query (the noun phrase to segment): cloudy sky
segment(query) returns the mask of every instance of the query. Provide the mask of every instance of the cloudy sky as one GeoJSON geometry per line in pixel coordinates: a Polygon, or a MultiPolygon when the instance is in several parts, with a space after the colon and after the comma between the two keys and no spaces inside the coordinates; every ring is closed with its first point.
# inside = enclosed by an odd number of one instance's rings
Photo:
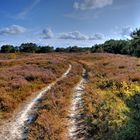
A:
{"type": "Polygon", "coordinates": [[[101,43],[110,38],[116,39],[120,39],[129,38],[129,34],[136,28],[140,27],[140,9],[139,11],[140,4],[140,0],[1,0],[0,9],[0,45],[7,44],[19,45],[23,42],[33,42],[39,45],[51,45],[57,47],[65,47],[70,45],[87,46],[91,46],[97,43],[101,43]]]}

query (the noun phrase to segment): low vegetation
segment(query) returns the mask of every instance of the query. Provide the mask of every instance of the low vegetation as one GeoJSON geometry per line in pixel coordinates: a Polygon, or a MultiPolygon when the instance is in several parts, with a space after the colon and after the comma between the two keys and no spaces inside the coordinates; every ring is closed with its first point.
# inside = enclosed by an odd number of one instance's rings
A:
{"type": "Polygon", "coordinates": [[[46,56],[44,55],[20,55],[15,57],[17,58],[12,58],[16,56],[6,55],[1,55],[0,66],[0,117],[0,122],[4,119],[5,119],[11,116],[11,115],[19,105],[20,104],[31,95],[37,91],[38,91],[44,87],[49,83],[53,81],[61,75],[67,69],[68,65],[61,57],[51,55],[51,54],[46,56]]]}
{"type": "Polygon", "coordinates": [[[49,91],[44,98],[39,107],[39,109],[37,112],[37,117],[35,121],[35,122],[32,123],[30,127],[30,132],[28,136],[28,139],[31,140],[46,139],[44,140],[55,140],[57,139],[64,140],[68,139],[67,131],[68,123],[66,118],[68,117],[69,111],[68,112],[69,109],[73,91],[73,87],[78,83],[81,77],[82,73],[82,65],[76,63],[72,63],[72,69],[71,71],[65,79],[57,83],[54,88],[49,91]]]}
{"type": "Polygon", "coordinates": [[[14,111],[29,97],[34,94],[49,83],[53,81],[64,73],[68,67],[70,62],[72,65],[72,69],[68,75],[61,81],[56,84],[43,98],[38,105],[38,109],[35,113],[35,117],[32,123],[28,126],[29,128],[28,139],[31,140],[43,139],[48,140],[68,140],[68,114],[74,87],[79,81],[81,77],[83,65],[88,70],[88,80],[83,97],[84,114],[83,115],[86,123],[85,127],[86,135],[89,139],[100,140],[138,140],[140,135],[139,136],[140,127],[139,123],[140,119],[140,93],[139,95],[140,87],[140,59],[135,57],[125,56],[117,54],[103,53],[94,53],[88,54],[83,53],[75,54],[76,53],[69,54],[65,53],[57,54],[59,53],[41,54],[20,54],[0,54],[0,90],[0,117],[1,123],[5,118],[9,118],[14,111]]]}
{"type": "Polygon", "coordinates": [[[89,82],[86,88],[86,92],[84,96],[85,111],[86,117],[86,124],[87,122],[86,128],[88,137],[89,137],[95,140],[133,140],[131,139],[139,140],[139,134],[140,128],[139,123],[140,117],[140,110],[139,106],[140,100],[140,93],[139,95],[140,87],[140,81],[139,74],[140,76],[139,65],[140,60],[136,58],[123,56],[119,55],[103,54],[94,54],[94,56],[87,56],[83,58],[82,62],[87,64],[89,73],[89,82]]]}

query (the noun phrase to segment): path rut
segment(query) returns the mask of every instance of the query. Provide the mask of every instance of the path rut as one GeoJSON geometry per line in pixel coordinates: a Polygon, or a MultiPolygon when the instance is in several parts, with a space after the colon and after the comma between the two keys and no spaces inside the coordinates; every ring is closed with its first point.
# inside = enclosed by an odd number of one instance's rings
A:
{"type": "Polygon", "coordinates": [[[84,115],[83,112],[84,112],[82,96],[83,96],[84,92],[85,85],[87,81],[87,76],[86,72],[87,73],[85,69],[83,69],[83,77],[77,86],[75,87],[71,105],[69,119],[70,117],[69,121],[69,125],[68,129],[69,137],[70,140],[84,140],[85,138],[85,132],[86,134],[85,130],[84,125],[85,127],[84,117],[83,119],[84,115]]]}

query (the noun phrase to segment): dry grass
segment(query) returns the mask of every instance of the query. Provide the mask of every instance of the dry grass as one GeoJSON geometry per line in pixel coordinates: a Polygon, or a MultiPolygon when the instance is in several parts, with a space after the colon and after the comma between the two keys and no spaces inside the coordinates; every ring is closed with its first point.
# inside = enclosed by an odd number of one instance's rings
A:
{"type": "Polygon", "coordinates": [[[36,116],[38,116],[34,123],[30,126],[31,130],[28,137],[29,140],[45,139],[46,140],[66,140],[67,135],[66,137],[67,124],[66,119],[68,115],[68,111],[70,104],[71,97],[73,92],[73,88],[79,81],[81,77],[82,73],[82,66],[78,64],[74,63],[72,63],[72,69],[71,71],[65,79],[57,83],[53,89],[51,89],[49,93],[45,96],[37,113],[38,115],[36,116]]]}
{"type": "Polygon", "coordinates": [[[27,97],[44,87],[49,83],[53,81],[58,77],[67,69],[68,65],[61,56],[60,56],[53,54],[46,55],[42,54],[34,54],[36,55],[30,54],[20,54],[22,55],[17,54],[16,57],[9,58],[10,53],[5,55],[1,54],[0,57],[0,108],[0,120],[6,119],[6,118],[10,117],[13,112],[23,101],[27,99],[27,97]]]}
{"type": "Polygon", "coordinates": [[[23,54],[21,55],[17,54],[12,56],[0,54],[0,115],[0,119],[10,116],[15,109],[29,96],[36,91],[47,85],[49,83],[59,77],[67,68],[69,63],[72,63],[73,67],[71,73],[63,80],[56,84],[55,88],[52,88],[42,101],[37,112],[36,111],[37,116],[33,123],[29,126],[30,130],[28,137],[29,140],[35,140],[39,139],[50,140],[64,140],[68,139],[66,136],[67,124],[66,120],[70,103],[73,88],[79,80],[82,73],[82,65],[84,64],[88,72],[89,81],[86,87],[86,92],[84,96],[84,107],[87,125],[85,127],[87,131],[87,136],[95,140],[124,140],[139,139],[139,134],[140,128],[139,123],[140,117],[140,97],[139,93],[140,89],[140,59],[133,57],[109,54],[65,54],[50,54],[46,55],[40,54],[23,54]]]}
{"type": "MultiPolygon", "coordinates": [[[[137,58],[118,55],[106,54],[81,54],[77,55],[73,54],[63,56],[68,59],[85,65],[89,75],[89,81],[86,87],[86,92],[84,96],[84,107],[87,125],[84,127],[87,131],[87,136],[93,139],[98,140],[119,140],[136,139],[139,137],[139,134],[134,134],[139,132],[139,127],[136,128],[137,120],[134,119],[137,117],[139,121],[139,109],[138,107],[140,102],[138,93],[140,89],[140,81],[139,74],[140,76],[139,64],[140,60],[137,58]]],[[[67,129],[65,119],[67,116],[67,109],[69,105],[71,97],[72,89],[79,80],[78,76],[76,79],[75,75],[79,75],[81,73],[75,73],[68,77],[63,81],[57,84],[55,88],[51,90],[47,96],[44,99],[38,112],[37,118],[31,126],[31,130],[28,138],[29,140],[38,139],[46,139],[44,140],[52,139],[50,140],[68,139],[65,135],[67,129]]]]}

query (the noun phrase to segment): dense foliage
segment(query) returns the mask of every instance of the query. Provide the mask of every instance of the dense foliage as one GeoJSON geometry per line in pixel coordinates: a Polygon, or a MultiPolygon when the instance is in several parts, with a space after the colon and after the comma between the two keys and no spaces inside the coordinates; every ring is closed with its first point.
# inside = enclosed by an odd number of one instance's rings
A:
{"type": "Polygon", "coordinates": [[[96,45],[92,47],[91,51],[94,52],[105,52],[117,54],[125,54],[139,57],[140,55],[140,29],[136,29],[131,35],[131,40],[112,40],[112,39],[107,41],[103,44],[96,45]]]}
{"type": "Polygon", "coordinates": [[[84,47],[73,46],[72,48],[71,46],[66,48],[59,47],[59,48],[54,49],[54,47],[50,46],[37,46],[37,44],[33,43],[22,43],[19,47],[15,47],[11,45],[4,45],[1,47],[1,51],[0,52],[5,53],[11,53],[18,52],[33,53],[43,53],[58,52],[68,52],[66,53],[71,52],[69,53],[73,52],[75,53],[78,52],[85,52],[90,51],[90,48],[86,47],[82,48],[84,47]]]}
{"type": "Polygon", "coordinates": [[[1,52],[4,53],[6,53],[15,52],[16,48],[14,46],[10,45],[3,45],[1,48],[1,52]]]}

